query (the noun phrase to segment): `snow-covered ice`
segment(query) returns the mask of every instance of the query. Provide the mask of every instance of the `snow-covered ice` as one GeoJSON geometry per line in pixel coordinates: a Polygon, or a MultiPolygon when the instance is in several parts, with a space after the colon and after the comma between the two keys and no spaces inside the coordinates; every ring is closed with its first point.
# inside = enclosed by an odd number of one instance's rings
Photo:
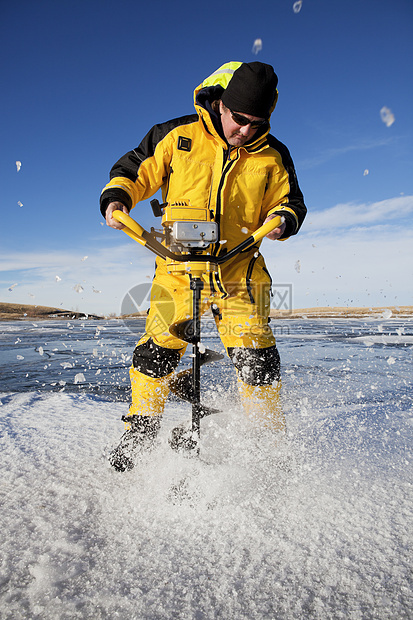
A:
{"type": "MultiPolygon", "coordinates": [[[[289,437],[275,446],[273,438],[255,435],[242,418],[234,389],[235,377],[227,359],[203,367],[204,402],[223,411],[203,421],[201,459],[189,459],[170,450],[167,440],[170,429],[190,416],[190,406],[173,398],[168,403],[158,447],[134,471],[120,474],[110,469],[106,457],[122,432],[121,418],[129,401],[128,367],[133,346],[143,329],[144,320],[125,325],[117,321],[50,321],[1,323],[0,437],[2,460],[0,528],[0,617],[6,619],[212,619],[326,618],[383,619],[412,617],[411,549],[413,512],[411,450],[413,426],[411,355],[413,320],[381,317],[373,320],[287,320],[272,322],[283,364],[283,398],[289,437]]],[[[203,326],[203,342],[208,348],[223,350],[208,319],[203,326]]]]}

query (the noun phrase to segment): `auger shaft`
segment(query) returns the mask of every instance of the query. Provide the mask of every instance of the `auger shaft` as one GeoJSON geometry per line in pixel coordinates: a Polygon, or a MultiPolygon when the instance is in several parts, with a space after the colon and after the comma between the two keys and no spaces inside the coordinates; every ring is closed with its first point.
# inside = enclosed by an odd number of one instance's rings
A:
{"type": "Polygon", "coordinates": [[[200,420],[202,416],[201,401],[201,376],[200,372],[201,364],[201,353],[200,349],[201,333],[200,307],[201,293],[204,287],[203,282],[201,278],[190,276],[190,288],[192,292],[193,318],[194,332],[193,350],[192,371],[193,392],[192,411],[192,431],[200,435],[200,420]]]}

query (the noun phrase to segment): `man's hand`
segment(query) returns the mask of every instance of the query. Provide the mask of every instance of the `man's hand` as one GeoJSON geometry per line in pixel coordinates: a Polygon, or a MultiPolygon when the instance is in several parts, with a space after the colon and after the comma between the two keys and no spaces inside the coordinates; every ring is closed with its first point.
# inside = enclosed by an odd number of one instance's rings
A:
{"type": "MultiPolygon", "coordinates": [[[[281,222],[283,223],[279,226],[281,227],[276,228],[268,234],[266,236],[267,239],[274,240],[279,239],[283,234],[285,230],[286,226],[285,222],[281,222]]],[[[267,217],[264,223],[264,224],[268,222],[277,216],[276,214],[272,214],[267,217]]]]}
{"type": "Polygon", "coordinates": [[[116,220],[113,216],[113,211],[118,210],[125,212],[123,213],[129,214],[128,210],[122,203],[118,202],[113,202],[108,205],[106,211],[106,215],[105,217],[107,225],[115,229],[123,229],[124,225],[116,220]]]}

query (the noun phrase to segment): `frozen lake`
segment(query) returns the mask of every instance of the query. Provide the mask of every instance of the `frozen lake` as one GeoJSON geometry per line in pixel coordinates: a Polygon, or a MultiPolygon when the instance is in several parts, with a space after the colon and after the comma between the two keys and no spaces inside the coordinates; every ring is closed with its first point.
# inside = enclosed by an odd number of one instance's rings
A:
{"type": "MultiPolygon", "coordinates": [[[[1,323],[0,352],[1,530],[0,617],[6,619],[63,619],[84,618],[233,620],[319,618],[368,619],[411,618],[413,614],[412,570],[412,364],[413,320],[383,316],[372,319],[288,320],[272,321],[282,361],[283,404],[287,419],[288,439],[275,446],[271,437],[254,438],[244,423],[234,389],[235,376],[228,359],[203,367],[204,402],[223,411],[203,421],[201,458],[196,460],[172,453],[166,440],[172,427],[190,416],[190,406],[173,398],[168,403],[158,448],[135,470],[122,474],[111,470],[105,458],[124,430],[119,417],[126,412],[129,395],[128,369],[133,348],[145,325],[142,319],[126,325],[119,321],[50,321],[1,323]]],[[[211,349],[223,350],[210,320],[203,320],[203,343],[211,349]]],[[[187,353],[180,368],[191,363],[187,353]]]]}

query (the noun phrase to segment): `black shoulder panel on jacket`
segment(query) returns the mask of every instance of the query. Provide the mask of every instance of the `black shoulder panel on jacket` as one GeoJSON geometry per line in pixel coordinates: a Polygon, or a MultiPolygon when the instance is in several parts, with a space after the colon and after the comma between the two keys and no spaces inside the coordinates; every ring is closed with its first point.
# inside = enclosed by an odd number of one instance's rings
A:
{"type": "Polygon", "coordinates": [[[298,227],[296,222],[294,222],[291,215],[288,219],[288,214],[285,214],[287,226],[286,232],[281,239],[297,233],[306,215],[307,209],[304,203],[304,198],[299,186],[293,161],[287,147],[281,142],[270,134],[267,137],[267,141],[270,146],[280,153],[282,160],[282,162],[289,176],[290,191],[287,204],[294,212],[298,221],[298,227]]]}
{"type": "Polygon", "coordinates": [[[279,152],[282,158],[282,162],[288,173],[290,173],[291,167],[295,171],[293,162],[290,153],[288,149],[285,145],[272,135],[268,133],[267,140],[269,146],[273,148],[279,152]]]}
{"type": "Polygon", "coordinates": [[[110,172],[110,179],[117,177],[125,177],[135,182],[137,178],[139,168],[142,162],[149,157],[153,156],[157,144],[171,131],[177,127],[184,125],[193,123],[198,121],[198,114],[192,114],[184,116],[153,126],[136,149],[129,152],[119,159],[112,168],[110,172]]]}

